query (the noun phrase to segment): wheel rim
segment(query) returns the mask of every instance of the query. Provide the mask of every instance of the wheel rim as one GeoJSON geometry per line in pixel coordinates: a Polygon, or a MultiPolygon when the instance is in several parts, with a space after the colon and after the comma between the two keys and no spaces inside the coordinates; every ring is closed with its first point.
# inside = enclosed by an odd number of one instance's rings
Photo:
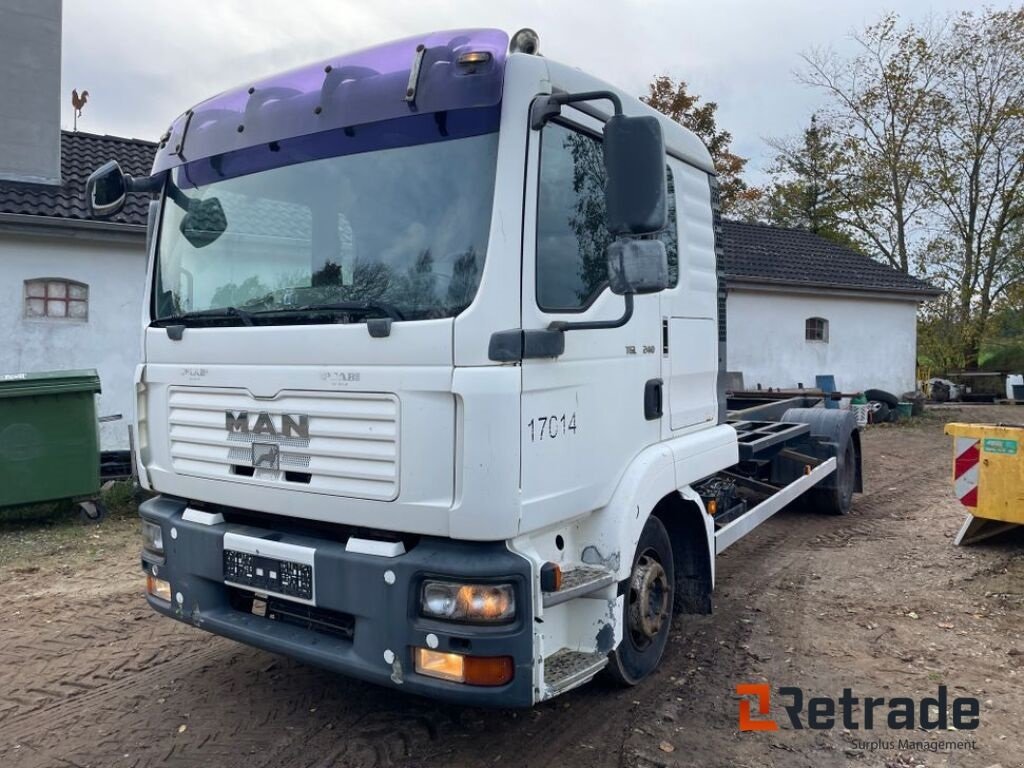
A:
{"type": "Polygon", "coordinates": [[[628,628],[630,637],[635,647],[642,649],[650,645],[660,633],[669,615],[671,590],[666,572],[653,551],[647,550],[638,558],[631,577],[628,599],[628,628]]]}

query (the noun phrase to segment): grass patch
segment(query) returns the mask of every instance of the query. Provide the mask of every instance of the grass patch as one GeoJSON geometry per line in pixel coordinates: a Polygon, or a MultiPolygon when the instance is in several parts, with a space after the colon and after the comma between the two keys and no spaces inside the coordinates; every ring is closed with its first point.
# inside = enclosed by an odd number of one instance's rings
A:
{"type": "Polygon", "coordinates": [[[103,559],[113,546],[122,548],[127,538],[136,536],[138,531],[137,512],[139,497],[130,481],[118,481],[110,484],[101,490],[100,499],[108,509],[108,517],[98,524],[82,522],[77,505],[67,500],[36,505],[0,510],[0,571],[10,568],[17,572],[32,572],[45,566],[60,565],[73,561],[103,559]]]}

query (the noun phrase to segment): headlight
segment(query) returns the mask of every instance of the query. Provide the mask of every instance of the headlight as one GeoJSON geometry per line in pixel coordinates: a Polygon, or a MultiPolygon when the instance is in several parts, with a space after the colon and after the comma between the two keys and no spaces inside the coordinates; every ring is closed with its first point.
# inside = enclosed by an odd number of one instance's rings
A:
{"type": "Polygon", "coordinates": [[[423,584],[421,596],[421,614],[426,617],[452,621],[491,623],[507,622],[515,617],[515,604],[514,591],[511,584],[465,584],[436,581],[427,581],[423,584]]]}
{"type": "Polygon", "coordinates": [[[142,520],[142,533],[144,548],[157,554],[163,554],[164,548],[162,538],[162,530],[161,526],[153,522],[146,520],[142,520]]]}

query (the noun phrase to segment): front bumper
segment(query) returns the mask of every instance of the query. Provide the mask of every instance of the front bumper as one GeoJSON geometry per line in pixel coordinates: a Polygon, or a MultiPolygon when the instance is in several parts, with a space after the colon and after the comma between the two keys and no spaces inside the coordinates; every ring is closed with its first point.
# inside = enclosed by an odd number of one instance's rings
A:
{"type": "Polygon", "coordinates": [[[139,514],[162,527],[164,551],[162,558],[143,550],[143,570],[171,583],[171,603],[148,595],[148,602],[155,611],[225,637],[353,677],[434,698],[478,706],[529,707],[534,701],[532,653],[533,649],[530,563],[500,542],[464,542],[423,537],[406,554],[390,557],[345,552],[345,541],[290,529],[291,520],[268,528],[229,522],[212,525],[183,520],[186,501],[158,496],[142,504],[139,514]],[[350,632],[324,631],[313,622],[285,622],[254,614],[247,602],[249,592],[223,584],[223,537],[227,531],[315,549],[314,571],[316,605],[314,611],[350,628],[350,632]],[[514,584],[518,616],[513,622],[499,626],[467,626],[419,617],[420,583],[427,577],[454,580],[498,580],[514,584]],[[516,672],[506,685],[489,687],[452,683],[420,675],[414,671],[413,648],[428,647],[427,634],[437,637],[437,650],[479,656],[512,656],[516,672]]]}

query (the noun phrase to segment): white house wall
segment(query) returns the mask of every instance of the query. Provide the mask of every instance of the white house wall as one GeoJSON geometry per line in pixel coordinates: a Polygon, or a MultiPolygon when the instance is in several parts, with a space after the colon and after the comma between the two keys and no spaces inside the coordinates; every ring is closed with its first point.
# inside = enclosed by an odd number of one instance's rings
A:
{"type": "Polygon", "coordinates": [[[95,368],[99,373],[103,392],[98,401],[98,415],[123,414],[122,420],[101,425],[101,440],[104,450],[128,447],[128,428],[134,407],[132,374],[140,356],[140,325],[142,294],[146,269],[143,243],[123,243],[50,236],[24,236],[0,233],[0,327],[6,331],[0,346],[0,374],[38,371],[95,368]],[[88,321],[47,318],[31,319],[25,318],[24,281],[40,277],[69,279],[89,285],[88,321]]]}
{"type": "Polygon", "coordinates": [[[745,388],[752,389],[757,386],[790,388],[801,384],[813,388],[817,374],[833,374],[839,389],[846,392],[878,387],[896,394],[915,389],[916,376],[916,323],[917,305],[916,301],[836,296],[823,292],[817,295],[764,291],[743,287],[730,287],[727,302],[727,369],[743,373],[745,388]],[[828,320],[828,342],[805,341],[805,321],[812,316],[828,320]]]}

